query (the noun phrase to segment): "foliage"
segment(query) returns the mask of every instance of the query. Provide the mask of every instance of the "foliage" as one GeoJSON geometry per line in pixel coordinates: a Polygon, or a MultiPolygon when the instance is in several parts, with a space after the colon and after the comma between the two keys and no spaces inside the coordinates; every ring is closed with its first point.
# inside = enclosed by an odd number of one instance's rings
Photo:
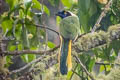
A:
{"type": "MultiPolygon", "coordinates": [[[[39,28],[32,24],[35,24],[37,22],[35,18],[33,17],[37,17],[38,23],[40,25],[42,25],[42,18],[41,18],[44,12],[47,16],[51,16],[49,8],[45,5],[40,3],[38,0],[6,0],[9,6],[9,10],[8,12],[4,12],[1,16],[0,14],[0,25],[2,26],[3,32],[3,36],[8,39],[10,39],[7,49],[8,51],[23,50],[27,49],[30,50],[45,50],[46,48],[45,44],[46,45],[47,43],[47,49],[56,47],[55,46],[55,44],[49,41],[45,42],[46,38],[46,32],[44,28],[39,28]],[[38,13],[36,13],[33,11],[32,10],[34,9],[38,11],[38,13]]],[[[65,8],[63,8],[71,11],[79,16],[81,34],[83,33],[87,33],[91,30],[99,16],[102,11],[102,9],[105,5],[106,4],[101,4],[100,0],[99,1],[95,0],[52,0],[48,0],[52,6],[56,7],[57,6],[61,3],[65,8]]],[[[109,65],[99,65],[98,71],[96,74],[104,73],[107,74],[111,71],[110,70],[115,66],[113,65],[112,65],[118,56],[120,48],[119,43],[120,45],[120,40],[115,40],[117,41],[113,41],[111,44],[103,46],[101,49],[101,47],[95,48],[91,50],[81,53],[79,56],[80,59],[86,67],[88,71],[93,73],[95,71],[94,68],[97,64],[97,62],[101,62],[105,64],[105,63],[109,63],[109,65]]],[[[100,24],[100,29],[103,30],[107,31],[109,25],[117,24],[120,23],[120,0],[114,0],[110,10],[102,20],[100,24]]],[[[79,63],[74,71],[75,73],[76,71],[76,75],[78,75],[80,79],[84,80],[89,79],[89,78],[82,69],[79,63]]],[[[21,55],[22,60],[28,63],[36,59],[36,55],[32,54],[24,54],[26,55],[21,55]]],[[[11,58],[12,60],[12,56],[7,56],[6,58],[7,64],[6,62],[6,67],[9,67],[12,63],[11,58]]],[[[73,72],[71,70],[67,76],[67,77],[69,80],[72,76],[73,72]]],[[[61,23],[60,22],[60,18],[57,17],[56,20],[57,24],[61,23]]],[[[88,38],[90,37],[88,36],[87,36],[88,38]]]]}
{"type": "MultiPolygon", "coordinates": [[[[8,46],[8,50],[11,51],[17,50],[30,49],[32,50],[41,49],[41,50],[44,49],[42,45],[41,47],[40,44],[44,45],[46,43],[40,42],[40,40],[37,34],[40,33],[39,35],[45,39],[45,32],[42,28],[40,31],[37,31],[38,28],[33,25],[32,24],[35,23],[35,19],[32,17],[37,16],[39,16],[36,13],[32,12],[32,9],[36,9],[39,10],[40,15],[42,15],[42,7],[43,5],[43,10],[49,17],[50,13],[49,10],[46,6],[41,4],[39,1],[35,0],[6,0],[6,1],[9,5],[10,8],[8,12],[5,12],[5,13],[1,15],[1,25],[3,30],[4,36],[5,37],[9,39],[11,39],[13,40],[9,42],[8,46]],[[34,23],[30,24],[32,22],[34,23]]],[[[24,54],[26,55],[21,55],[21,58],[26,62],[30,62],[35,59],[36,59],[36,55],[32,54],[24,54]]],[[[56,46],[51,42],[48,42],[48,47],[53,48],[56,46]]],[[[7,61],[9,62],[9,60],[8,59],[12,57],[7,57],[7,61]]],[[[37,17],[40,18],[41,20],[41,17],[37,17]]]]}

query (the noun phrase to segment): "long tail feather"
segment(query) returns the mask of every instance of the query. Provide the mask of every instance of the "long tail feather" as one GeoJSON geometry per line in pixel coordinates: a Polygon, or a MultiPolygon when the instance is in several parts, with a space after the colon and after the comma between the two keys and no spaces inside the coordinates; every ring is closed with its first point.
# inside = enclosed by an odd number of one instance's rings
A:
{"type": "Polygon", "coordinates": [[[67,62],[68,71],[70,71],[72,69],[72,65],[71,54],[71,46],[72,40],[70,40],[69,43],[68,47],[68,51],[67,62]]]}
{"type": "Polygon", "coordinates": [[[60,47],[61,48],[60,51],[61,52],[60,55],[60,71],[62,75],[63,75],[67,74],[68,70],[70,70],[72,68],[71,57],[71,43],[72,41],[68,39],[60,38],[62,39],[61,42],[62,43],[60,47]]]}

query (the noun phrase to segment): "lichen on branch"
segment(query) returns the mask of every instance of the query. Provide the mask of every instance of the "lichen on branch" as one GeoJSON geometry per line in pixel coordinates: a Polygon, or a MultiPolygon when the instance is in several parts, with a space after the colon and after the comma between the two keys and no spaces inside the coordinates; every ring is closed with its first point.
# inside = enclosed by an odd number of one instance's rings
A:
{"type": "Polygon", "coordinates": [[[80,37],[77,41],[77,43],[76,41],[73,47],[74,50],[78,53],[83,51],[87,51],[93,48],[106,44],[108,44],[112,41],[120,38],[120,24],[118,24],[116,25],[110,26],[107,32],[101,31],[96,32],[92,33],[89,33],[80,37]]]}

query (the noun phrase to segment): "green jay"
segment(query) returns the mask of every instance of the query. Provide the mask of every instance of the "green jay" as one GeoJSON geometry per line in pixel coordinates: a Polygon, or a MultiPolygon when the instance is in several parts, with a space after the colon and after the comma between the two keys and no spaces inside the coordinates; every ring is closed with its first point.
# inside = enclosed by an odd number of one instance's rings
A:
{"type": "Polygon", "coordinates": [[[80,28],[79,20],[78,16],[77,16],[74,14],[72,12],[63,10],[64,11],[59,11],[56,15],[62,18],[62,20],[61,20],[59,29],[60,31],[60,38],[61,42],[60,47],[60,55],[59,53],[60,58],[59,62],[60,64],[60,71],[62,75],[68,74],[67,73],[68,71],[72,69],[72,65],[71,54],[71,48],[72,40],[73,40],[78,36],[80,28]]]}

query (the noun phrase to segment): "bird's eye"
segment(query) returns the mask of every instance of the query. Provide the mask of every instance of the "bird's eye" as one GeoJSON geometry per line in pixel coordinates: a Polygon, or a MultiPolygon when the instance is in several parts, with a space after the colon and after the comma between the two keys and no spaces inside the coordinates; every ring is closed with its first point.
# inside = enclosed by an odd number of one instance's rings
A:
{"type": "Polygon", "coordinates": [[[65,16],[67,13],[65,10],[64,12],[65,16]]]}

